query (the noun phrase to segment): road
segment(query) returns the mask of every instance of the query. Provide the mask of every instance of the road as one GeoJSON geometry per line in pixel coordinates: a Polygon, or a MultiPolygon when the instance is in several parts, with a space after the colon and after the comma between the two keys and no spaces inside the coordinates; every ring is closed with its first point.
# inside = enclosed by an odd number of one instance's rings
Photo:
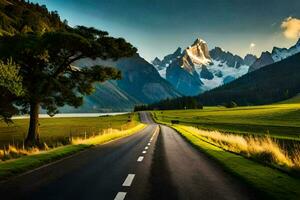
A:
{"type": "Polygon", "coordinates": [[[227,173],[216,163],[203,154],[196,150],[189,144],[176,132],[167,126],[155,124],[148,113],[143,112],[140,116],[142,121],[149,124],[145,129],[134,135],[92,148],[74,155],[70,157],[22,175],[12,179],[0,185],[0,191],[1,197],[6,197],[10,199],[56,199],[92,199],[115,200],[130,199],[138,200],[183,199],[208,199],[212,200],[217,199],[239,200],[244,199],[258,199],[254,191],[227,173]]]}

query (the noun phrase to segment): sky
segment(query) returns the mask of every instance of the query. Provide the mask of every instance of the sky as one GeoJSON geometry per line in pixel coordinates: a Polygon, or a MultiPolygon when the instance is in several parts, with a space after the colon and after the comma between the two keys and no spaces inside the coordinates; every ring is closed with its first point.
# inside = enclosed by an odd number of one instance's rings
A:
{"type": "Polygon", "coordinates": [[[201,38],[206,41],[210,49],[218,46],[237,55],[244,56],[249,53],[259,56],[262,51],[271,51],[274,46],[281,47],[289,47],[295,44],[300,34],[300,0],[30,0],[33,2],[46,5],[49,10],[57,10],[60,15],[62,20],[66,19],[71,26],[79,25],[92,26],[102,30],[108,31],[112,36],[124,38],[138,48],[138,53],[148,61],[153,60],[156,56],[160,58],[175,51],[179,47],[185,48],[193,43],[196,38],[201,38]]]}

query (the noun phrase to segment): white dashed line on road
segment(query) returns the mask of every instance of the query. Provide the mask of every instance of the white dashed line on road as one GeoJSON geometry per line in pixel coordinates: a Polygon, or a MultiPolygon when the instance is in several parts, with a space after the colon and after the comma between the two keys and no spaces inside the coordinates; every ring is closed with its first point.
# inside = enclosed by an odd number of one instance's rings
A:
{"type": "Polygon", "coordinates": [[[142,156],[138,157],[137,162],[142,162],[144,158],[145,157],[142,156]]]}
{"type": "Polygon", "coordinates": [[[146,154],[148,152],[146,151],[142,151],[143,154],[146,154]]]}
{"type": "Polygon", "coordinates": [[[149,146],[152,144],[148,143],[148,147],[149,146]]]}
{"type": "Polygon", "coordinates": [[[116,200],[124,200],[126,195],[126,192],[118,192],[115,198],[113,199],[116,200]]]}
{"type": "Polygon", "coordinates": [[[148,148],[146,145],[145,149],[147,150],[148,148]]]}
{"type": "Polygon", "coordinates": [[[135,174],[128,174],[128,175],[124,182],[122,186],[131,186],[133,180],[135,176],[135,174]]]}

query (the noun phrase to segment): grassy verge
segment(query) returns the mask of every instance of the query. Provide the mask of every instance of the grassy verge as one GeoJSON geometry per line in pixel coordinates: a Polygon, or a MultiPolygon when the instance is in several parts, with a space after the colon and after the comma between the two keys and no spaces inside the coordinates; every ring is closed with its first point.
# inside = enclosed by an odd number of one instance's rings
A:
{"type": "Polygon", "coordinates": [[[42,151],[38,153],[6,161],[0,162],[0,180],[3,180],[15,175],[19,174],[46,164],[62,158],[69,155],[76,153],[90,147],[108,142],[114,140],[129,136],[141,130],[147,126],[137,121],[139,117],[135,116],[134,117],[132,124],[129,129],[123,130],[119,130],[109,129],[103,134],[91,137],[86,139],[76,138],[72,141],[72,144],[56,148],[46,151],[42,151]]]}
{"type": "Polygon", "coordinates": [[[231,153],[213,145],[201,140],[192,133],[187,131],[183,129],[178,126],[173,126],[183,137],[193,145],[222,164],[224,168],[230,172],[243,180],[247,183],[260,191],[264,194],[271,199],[299,199],[300,195],[300,180],[292,177],[275,169],[263,165],[253,161],[245,158],[239,155],[231,153]]]}
{"type": "Polygon", "coordinates": [[[38,167],[51,162],[72,154],[73,154],[89,147],[91,146],[89,145],[66,145],[68,146],[64,146],[60,147],[47,151],[32,155],[22,157],[17,159],[0,162],[0,180],[6,179],[7,178],[27,171],[38,167]]]}

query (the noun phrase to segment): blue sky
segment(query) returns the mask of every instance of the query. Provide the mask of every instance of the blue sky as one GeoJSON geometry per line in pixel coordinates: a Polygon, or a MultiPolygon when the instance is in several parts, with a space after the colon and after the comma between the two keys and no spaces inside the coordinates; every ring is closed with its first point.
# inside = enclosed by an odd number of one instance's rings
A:
{"type": "Polygon", "coordinates": [[[99,29],[107,31],[113,36],[118,37],[123,37],[137,47],[140,55],[149,61],[157,56],[160,58],[174,51],[179,46],[184,48],[190,45],[198,37],[204,39],[208,44],[210,49],[217,46],[234,53],[243,56],[247,53],[252,53],[258,55],[263,51],[271,50],[273,46],[284,47],[289,47],[295,43],[297,39],[286,38],[283,34],[280,26],[283,20],[289,17],[300,18],[300,0],[183,0],[72,0],[31,0],[40,4],[45,4],[49,10],[57,10],[62,19],[67,19],[71,26],[78,25],[93,26],[99,29]]]}

